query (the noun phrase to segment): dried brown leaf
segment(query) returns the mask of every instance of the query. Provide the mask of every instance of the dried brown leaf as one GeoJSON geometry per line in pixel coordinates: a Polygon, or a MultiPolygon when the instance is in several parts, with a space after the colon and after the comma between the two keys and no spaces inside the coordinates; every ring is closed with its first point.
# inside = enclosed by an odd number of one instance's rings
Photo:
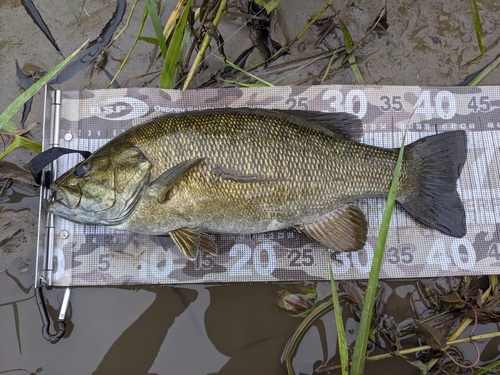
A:
{"type": "Polygon", "coordinates": [[[278,290],[278,296],[275,301],[278,306],[283,309],[290,312],[296,313],[301,312],[310,308],[313,306],[313,303],[308,300],[306,300],[297,295],[292,293],[285,290],[278,290]]]}
{"type": "Polygon", "coordinates": [[[425,344],[429,345],[432,349],[436,350],[440,350],[446,343],[446,339],[444,335],[438,330],[426,324],[421,323],[415,320],[415,325],[414,329],[415,331],[425,344]]]}
{"type": "Polygon", "coordinates": [[[444,296],[440,296],[439,299],[441,301],[441,305],[444,310],[451,310],[462,309],[465,307],[466,303],[460,296],[456,291],[452,293],[444,296]]]}
{"type": "Polygon", "coordinates": [[[461,313],[460,316],[466,318],[474,319],[477,314],[477,318],[480,323],[489,323],[500,322],[500,311],[492,310],[485,307],[484,307],[473,309],[469,309],[461,313]]]}

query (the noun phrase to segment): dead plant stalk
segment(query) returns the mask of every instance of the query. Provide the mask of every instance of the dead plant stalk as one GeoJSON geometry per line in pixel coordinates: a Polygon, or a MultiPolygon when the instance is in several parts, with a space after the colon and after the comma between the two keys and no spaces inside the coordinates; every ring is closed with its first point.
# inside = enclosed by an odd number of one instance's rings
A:
{"type": "MultiPolygon", "coordinates": [[[[202,61],[203,56],[211,41],[211,36],[207,33],[204,38],[202,44],[187,76],[184,82],[182,89],[185,90],[187,89],[195,74],[198,67],[202,61]]],[[[222,0],[220,4],[217,12],[215,17],[213,21],[214,26],[217,27],[221,16],[223,11],[226,7],[227,0],[222,0]]]]}

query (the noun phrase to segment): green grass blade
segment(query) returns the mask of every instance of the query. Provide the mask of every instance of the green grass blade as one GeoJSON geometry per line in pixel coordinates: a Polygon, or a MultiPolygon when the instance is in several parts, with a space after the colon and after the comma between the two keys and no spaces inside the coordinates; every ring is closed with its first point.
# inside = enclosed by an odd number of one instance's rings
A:
{"type": "MultiPolygon", "coordinates": [[[[499,282],[499,276],[497,275],[490,275],[488,276],[490,285],[492,290],[496,290],[497,287],[499,282]]],[[[500,302],[500,301],[497,301],[496,305],[498,305],[500,302]]]]}
{"type": "Polygon", "coordinates": [[[473,16],[473,20],[477,38],[479,47],[480,48],[481,56],[485,54],[486,50],[486,48],[484,42],[484,37],[482,28],[481,21],[478,10],[477,5],[475,0],[471,0],[471,4],[473,16]]]}
{"type": "Polygon", "coordinates": [[[320,84],[324,84],[323,83],[326,79],[332,67],[332,65],[334,61],[337,57],[337,55],[335,52],[331,57],[327,66],[325,70],[325,72],[321,80],[320,84]]]}
{"type": "Polygon", "coordinates": [[[157,38],[151,37],[140,36],[139,38],[138,36],[138,40],[153,44],[158,45],[158,41],[157,38]]]}
{"type": "Polygon", "coordinates": [[[124,26],[123,27],[114,37],[110,45],[108,45],[108,47],[118,39],[125,31],[129,26],[135,12],[136,7],[139,0],[134,0],[134,2],[131,8],[131,10],[129,16],[128,16],[124,26]]]}
{"type": "Polygon", "coordinates": [[[238,66],[231,62],[220,57],[216,57],[220,60],[224,62],[233,68],[241,72],[258,81],[262,83],[263,85],[271,87],[274,86],[273,84],[262,79],[250,73],[244,69],[238,66]]]}
{"type": "Polygon", "coordinates": [[[281,0],[255,0],[255,3],[262,5],[265,9],[268,15],[269,14],[270,14],[273,9],[276,8],[280,1],[281,0]]]}
{"type": "Polygon", "coordinates": [[[494,60],[487,66],[473,79],[468,83],[468,86],[475,86],[479,84],[486,76],[500,64],[500,55],[498,56],[497,56],[495,60],[494,60]]]}
{"type": "Polygon", "coordinates": [[[350,375],[362,375],[363,373],[366,356],[366,351],[370,329],[370,324],[372,319],[374,303],[377,291],[379,276],[385,247],[389,226],[396,197],[401,170],[404,147],[406,136],[406,130],[405,130],[395,169],[394,174],[383,215],[382,221],[374,253],[373,261],[365,294],[361,319],[355,343],[350,375]]]}
{"type": "Polygon", "coordinates": [[[68,0],[68,3],[70,10],[74,16],[77,21],[78,19],[78,13],[74,4],[74,0],[68,0]]]}
{"type": "Polygon", "coordinates": [[[167,50],[164,36],[162,27],[160,22],[160,18],[156,8],[152,0],[145,0],[147,10],[153,26],[162,55],[164,59],[166,58],[167,50]]]}
{"type": "Polygon", "coordinates": [[[7,120],[5,123],[1,124],[0,125],[0,129],[5,131],[11,133],[15,132],[17,129],[17,125],[16,127],[15,123],[10,120],[7,120]]]}
{"type": "Polygon", "coordinates": [[[184,30],[183,37],[181,43],[181,47],[179,57],[181,61],[185,61],[183,60],[186,59],[188,53],[189,47],[189,41],[191,40],[192,32],[191,27],[187,24],[184,30]]]}
{"type": "Polygon", "coordinates": [[[85,47],[89,40],[88,38],[84,43],[69,56],[49,71],[41,78],[19,96],[0,114],[0,130],[11,131],[12,124],[10,120],[18,110],[22,108],[25,103],[32,97],[46,84],[65,66],[69,63],[72,58],[85,47]]]}
{"type": "MultiPolygon", "coordinates": [[[[184,83],[182,88],[183,90],[187,89],[193,78],[199,66],[202,62],[202,59],[205,52],[211,41],[211,37],[209,33],[206,33],[204,37],[201,45],[193,63],[190,70],[185,78],[184,83]]],[[[215,27],[217,27],[223,11],[226,9],[227,0],[221,0],[216,14],[212,22],[215,27]]]]}
{"type": "Polygon", "coordinates": [[[332,297],[334,308],[336,327],[337,328],[338,346],[339,354],[340,358],[342,375],[347,375],[348,373],[349,364],[348,349],[345,331],[339,300],[334,278],[333,272],[331,266],[331,262],[330,257],[328,259],[330,279],[331,283],[332,293],[332,297]]]}
{"type": "Polygon", "coordinates": [[[16,149],[20,147],[24,147],[32,150],[38,153],[42,152],[42,147],[40,143],[27,138],[22,136],[18,136],[14,138],[14,139],[5,149],[0,155],[0,161],[11,152],[16,149]]]}
{"type": "Polygon", "coordinates": [[[248,87],[246,88],[253,87],[267,87],[269,86],[262,83],[250,83],[240,82],[228,79],[222,79],[222,81],[232,84],[237,85],[243,87],[248,87]]]}
{"type": "MultiPolygon", "coordinates": [[[[184,0],[178,0],[178,1],[175,7],[171,13],[163,29],[163,33],[165,37],[165,40],[168,40],[172,31],[173,31],[177,21],[180,17],[181,11],[183,6],[184,0]]],[[[195,21],[199,18],[200,8],[199,8],[195,11],[194,20],[195,21]]]]}
{"type": "Polygon", "coordinates": [[[141,36],[147,17],[148,13],[148,9],[149,8],[145,7],[143,12],[143,16],[135,39],[133,43],[131,48],[130,48],[117,71],[108,85],[108,89],[112,87],[114,82],[119,74],[122,70],[124,66],[127,62],[132,52],[141,36]]]}
{"type": "MultiPolygon", "coordinates": [[[[343,32],[344,38],[344,42],[346,51],[350,51],[348,50],[353,46],[353,42],[351,34],[342,20],[340,20],[340,24],[343,32]]],[[[364,81],[360,71],[356,63],[354,55],[351,55],[348,60],[350,64],[352,70],[359,84],[364,84],[364,81]]]]}
{"type": "Polygon", "coordinates": [[[166,54],[164,57],[164,62],[158,87],[168,89],[173,87],[178,71],[178,64],[181,59],[180,58],[184,34],[188,28],[187,21],[191,6],[191,0],[189,0],[186,5],[173,32],[166,54]]]}
{"type": "Polygon", "coordinates": [[[497,373],[500,369],[500,360],[498,360],[488,365],[481,366],[481,368],[475,371],[474,371],[473,375],[480,375],[497,373]]]}
{"type": "Polygon", "coordinates": [[[283,355],[282,357],[285,361],[287,372],[288,375],[295,375],[292,364],[292,356],[295,351],[298,344],[307,331],[315,320],[320,317],[332,307],[332,301],[326,301],[317,306],[301,323],[287,343],[284,349],[283,355]]]}

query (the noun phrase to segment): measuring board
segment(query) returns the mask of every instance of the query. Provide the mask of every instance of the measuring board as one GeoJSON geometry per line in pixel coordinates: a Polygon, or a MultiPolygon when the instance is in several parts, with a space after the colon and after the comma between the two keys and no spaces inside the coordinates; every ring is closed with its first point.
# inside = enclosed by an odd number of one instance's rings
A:
{"type": "MultiPolygon", "coordinates": [[[[327,86],[209,89],[186,91],[145,88],[81,91],[47,91],[47,114],[44,126],[44,149],[55,146],[92,151],[133,126],[169,113],[221,107],[253,107],[352,113],[363,121],[363,143],[390,148],[400,147],[404,129],[408,125],[407,143],[429,135],[460,129],[467,131],[468,156],[457,187],[466,211],[467,235],[463,238],[450,237],[417,222],[396,204],[391,223],[381,273],[381,278],[412,278],[459,275],[498,274],[500,265],[500,87],[439,87],[334,85],[327,86]]],[[[363,199],[355,202],[366,215],[369,226],[368,239],[364,249],[350,253],[339,253],[325,248],[293,229],[252,235],[212,235],[218,247],[218,256],[201,251],[196,261],[188,261],[169,237],[139,235],[97,226],[78,225],[44,212],[43,201],[50,198],[50,192],[42,188],[41,195],[37,269],[37,281],[57,286],[144,284],[323,280],[329,279],[328,257],[336,279],[367,279],[369,272],[386,199],[363,199]]],[[[52,173],[57,177],[83,159],[77,153],[62,157],[52,164],[52,173]]]]}

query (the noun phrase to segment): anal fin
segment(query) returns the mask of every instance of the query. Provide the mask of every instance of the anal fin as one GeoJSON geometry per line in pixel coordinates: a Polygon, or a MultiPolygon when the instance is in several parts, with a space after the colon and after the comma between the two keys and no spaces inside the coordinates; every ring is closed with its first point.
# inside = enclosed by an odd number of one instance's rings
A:
{"type": "Polygon", "coordinates": [[[199,249],[201,248],[209,252],[209,253],[216,254],[216,246],[212,238],[208,234],[204,233],[200,233],[200,229],[197,227],[195,228],[182,228],[169,232],[171,237],[179,248],[189,260],[193,260],[197,257],[199,249]]]}
{"type": "Polygon", "coordinates": [[[343,205],[338,209],[321,219],[313,223],[295,226],[299,230],[303,232],[324,246],[330,249],[342,252],[355,251],[363,248],[367,238],[368,225],[364,214],[357,206],[351,205],[343,205]]]}

